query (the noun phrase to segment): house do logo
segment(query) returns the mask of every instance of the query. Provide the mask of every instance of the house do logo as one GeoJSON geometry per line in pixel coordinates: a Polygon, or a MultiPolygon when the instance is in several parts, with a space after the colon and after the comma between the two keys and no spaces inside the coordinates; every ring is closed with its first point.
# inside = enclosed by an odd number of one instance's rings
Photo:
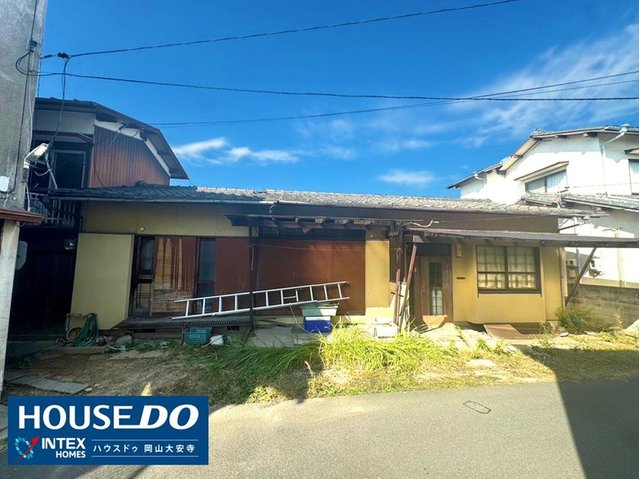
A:
{"type": "Polygon", "coordinates": [[[208,464],[208,398],[201,396],[177,397],[103,396],[17,397],[12,395],[9,399],[9,440],[15,449],[9,456],[9,463],[17,465],[40,464],[69,465],[133,464],[137,465],[154,464],[208,464]]]}

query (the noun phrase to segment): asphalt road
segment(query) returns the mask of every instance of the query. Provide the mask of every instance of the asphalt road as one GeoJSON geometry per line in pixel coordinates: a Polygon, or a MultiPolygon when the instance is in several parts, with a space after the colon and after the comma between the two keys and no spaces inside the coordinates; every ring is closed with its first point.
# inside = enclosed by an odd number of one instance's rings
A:
{"type": "Polygon", "coordinates": [[[73,468],[67,467],[8,467],[3,456],[0,477],[8,479],[25,477],[62,478],[204,478],[348,478],[352,477],[409,478],[435,477],[440,478],[638,478],[638,381],[625,382],[553,383],[355,396],[282,403],[275,405],[246,405],[221,408],[211,414],[210,466],[184,467],[175,466],[73,468]]]}

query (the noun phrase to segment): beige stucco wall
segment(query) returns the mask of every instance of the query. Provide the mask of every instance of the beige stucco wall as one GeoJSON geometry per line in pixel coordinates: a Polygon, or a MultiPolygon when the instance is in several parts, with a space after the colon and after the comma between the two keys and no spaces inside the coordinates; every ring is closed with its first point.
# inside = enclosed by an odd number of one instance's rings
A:
{"type": "Polygon", "coordinates": [[[80,314],[89,313],[97,313],[99,329],[108,329],[127,318],[129,300],[131,269],[133,253],[133,236],[121,234],[96,234],[80,233],[78,240],[78,244],[71,312],[80,314]]]}
{"type": "MultiPolygon", "coordinates": [[[[248,236],[247,227],[232,227],[222,208],[210,205],[105,203],[86,204],[83,210],[84,224],[78,243],[78,256],[72,306],[73,313],[97,312],[101,329],[110,328],[127,317],[129,301],[130,279],[133,254],[133,234],[163,235],[224,236],[248,236]]],[[[463,244],[461,257],[452,257],[453,316],[455,321],[483,322],[537,322],[555,319],[555,313],[562,303],[558,250],[554,248],[540,248],[542,294],[477,294],[475,248],[474,244],[463,244]]],[[[389,276],[389,240],[367,239],[365,247],[365,315],[341,319],[354,322],[392,316],[389,276]]],[[[556,218],[512,218],[510,228],[502,223],[508,220],[479,222],[472,226],[490,228],[500,227],[515,230],[552,230],[556,218]]]]}
{"type": "Polygon", "coordinates": [[[94,233],[119,233],[161,235],[208,236],[248,236],[248,229],[244,227],[234,227],[224,215],[224,210],[213,205],[191,204],[107,203],[96,203],[86,203],[83,209],[84,224],[83,231],[94,233]]]}
{"type": "Polygon", "coordinates": [[[521,294],[498,293],[490,294],[478,294],[477,283],[476,249],[474,244],[463,244],[461,257],[452,258],[453,304],[453,315],[455,321],[466,321],[474,323],[492,323],[511,322],[516,323],[541,322],[547,320],[556,320],[555,313],[562,304],[559,252],[557,248],[549,247],[540,248],[541,278],[541,293],[521,294]]]}
{"type": "Polygon", "coordinates": [[[389,240],[368,240],[365,244],[365,304],[367,308],[382,307],[388,307],[390,303],[388,282],[389,274],[389,240]]]}

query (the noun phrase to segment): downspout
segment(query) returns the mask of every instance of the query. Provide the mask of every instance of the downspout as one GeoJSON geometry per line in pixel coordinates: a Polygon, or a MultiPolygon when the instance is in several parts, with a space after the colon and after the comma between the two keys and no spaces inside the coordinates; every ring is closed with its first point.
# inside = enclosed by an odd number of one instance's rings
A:
{"type": "Polygon", "coordinates": [[[604,191],[605,194],[608,194],[606,178],[606,170],[605,166],[606,156],[606,145],[614,142],[621,138],[627,133],[629,125],[625,123],[622,127],[619,134],[610,140],[605,142],[600,145],[601,158],[602,162],[602,175],[604,191]]]}

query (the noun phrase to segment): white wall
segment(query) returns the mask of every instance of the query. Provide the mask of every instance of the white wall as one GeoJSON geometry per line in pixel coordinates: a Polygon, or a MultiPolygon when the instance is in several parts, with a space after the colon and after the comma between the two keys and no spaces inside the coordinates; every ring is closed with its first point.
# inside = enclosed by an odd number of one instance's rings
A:
{"type": "MultiPolygon", "coordinates": [[[[581,282],[587,284],[595,284],[609,286],[637,287],[640,283],[640,250],[634,249],[599,248],[594,256],[597,269],[603,274],[594,276],[587,273],[581,282]]],[[[592,218],[589,224],[563,230],[562,233],[576,234],[581,235],[629,238],[638,237],[638,214],[634,212],[615,210],[610,210],[608,216],[597,218],[592,218]]],[[[578,259],[578,270],[584,263],[591,250],[590,248],[566,248],[568,259],[578,259]]]]}
{"type": "Polygon", "coordinates": [[[580,135],[542,140],[531,149],[503,175],[493,172],[480,175],[485,179],[468,182],[460,188],[460,198],[483,198],[502,203],[515,203],[525,194],[525,183],[517,178],[530,174],[560,162],[568,161],[567,172],[568,191],[578,194],[593,194],[602,193],[627,195],[632,193],[630,178],[628,157],[624,151],[638,146],[638,135],[626,135],[602,148],[604,143],[616,137],[615,133],[599,134],[598,137],[584,137],[580,135]]]}
{"type": "MultiPolygon", "coordinates": [[[[638,190],[638,185],[631,189],[628,155],[624,151],[638,147],[638,134],[628,134],[608,144],[606,142],[616,137],[618,133],[605,133],[592,138],[579,135],[541,140],[508,169],[505,175],[492,172],[482,175],[483,179],[472,181],[460,187],[460,198],[483,198],[502,203],[516,203],[525,193],[525,183],[517,178],[530,174],[560,162],[569,162],[566,169],[568,191],[575,194],[613,194],[628,195],[638,190]]],[[[582,282],[603,285],[636,287],[640,281],[640,254],[638,249],[598,249],[595,258],[602,275],[594,277],[586,275],[582,282]]],[[[562,230],[563,233],[593,236],[622,237],[638,237],[638,213],[616,210],[607,210],[608,216],[592,219],[588,225],[562,230]]],[[[567,248],[567,259],[577,259],[580,267],[590,253],[590,248],[567,248]]]]}

